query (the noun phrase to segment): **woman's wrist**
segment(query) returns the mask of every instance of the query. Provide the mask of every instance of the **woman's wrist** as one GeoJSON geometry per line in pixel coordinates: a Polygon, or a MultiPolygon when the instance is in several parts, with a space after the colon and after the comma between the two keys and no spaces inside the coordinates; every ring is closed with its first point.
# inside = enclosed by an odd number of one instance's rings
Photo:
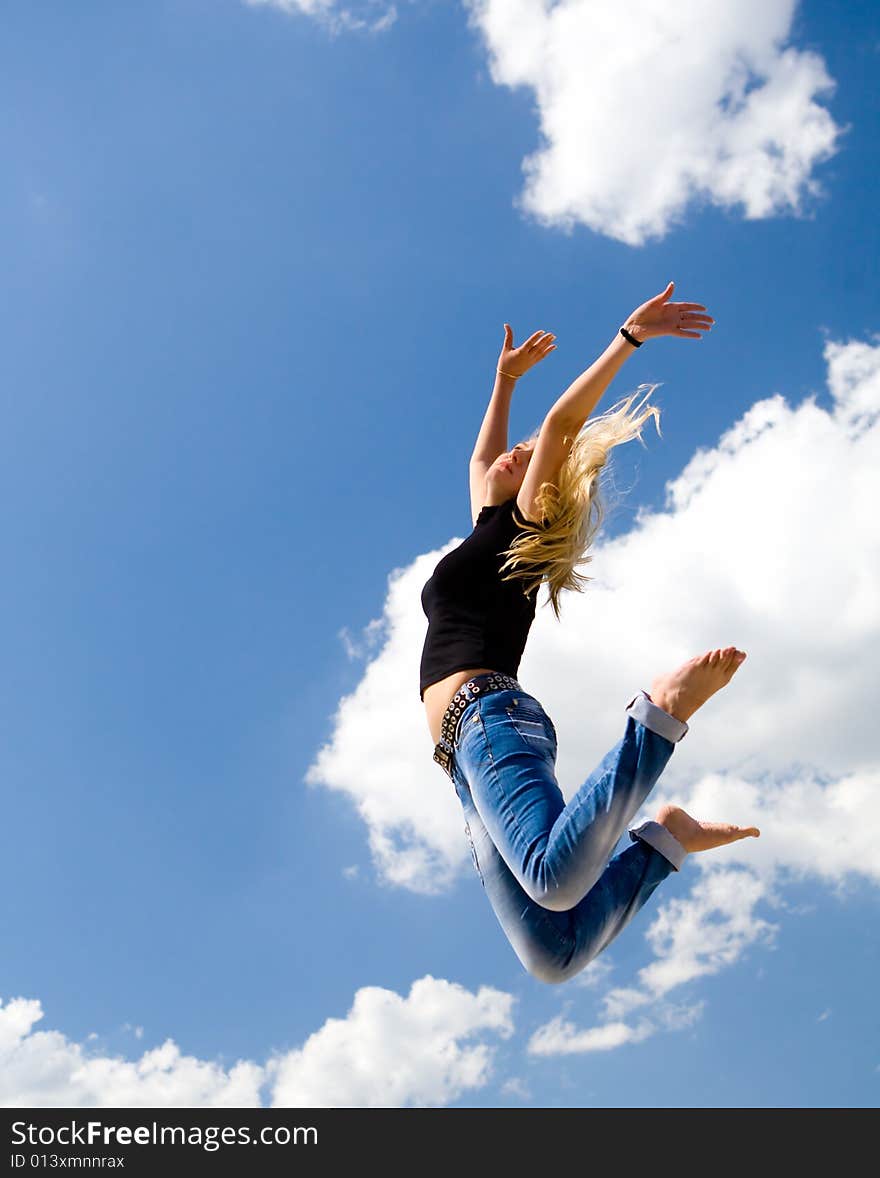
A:
{"type": "Polygon", "coordinates": [[[644,328],[633,319],[629,319],[621,326],[620,333],[623,338],[632,337],[626,341],[632,344],[630,346],[640,346],[646,340],[646,333],[644,328]]]}
{"type": "Polygon", "coordinates": [[[511,380],[515,380],[519,379],[519,376],[503,370],[499,367],[496,368],[496,373],[501,376],[511,380]]]}

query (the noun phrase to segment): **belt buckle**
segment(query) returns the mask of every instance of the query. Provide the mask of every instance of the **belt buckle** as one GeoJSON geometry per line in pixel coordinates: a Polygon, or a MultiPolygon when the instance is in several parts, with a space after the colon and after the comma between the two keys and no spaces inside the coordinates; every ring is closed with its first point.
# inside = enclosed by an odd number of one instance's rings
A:
{"type": "Polygon", "coordinates": [[[443,738],[441,738],[441,742],[436,745],[434,751],[433,758],[448,775],[452,778],[452,772],[451,768],[452,760],[452,752],[442,742],[443,738]]]}

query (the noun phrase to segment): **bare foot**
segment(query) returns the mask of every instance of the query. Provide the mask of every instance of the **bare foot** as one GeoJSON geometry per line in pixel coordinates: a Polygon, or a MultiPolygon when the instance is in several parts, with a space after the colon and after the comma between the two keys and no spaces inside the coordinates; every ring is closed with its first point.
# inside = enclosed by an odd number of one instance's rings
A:
{"type": "Polygon", "coordinates": [[[690,659],[674,671],[657,677],[651,684],[650,698],[658,706],[679,720],[686,721],[715,693],[727,684],[746,657],[746,653],[732,646],[722,649],[715,649],[690,659]]]}
{"type": "Polygon", "coordinates": [[[760,830],[755,827],[742,827],[730,824],[703,822],[696,820],[679,807],[672,805],[664,805],[658,813],[656,821],[664,826],[688,852],[700,852],[729,844],[747,837],[760,837],[760,830]]]}

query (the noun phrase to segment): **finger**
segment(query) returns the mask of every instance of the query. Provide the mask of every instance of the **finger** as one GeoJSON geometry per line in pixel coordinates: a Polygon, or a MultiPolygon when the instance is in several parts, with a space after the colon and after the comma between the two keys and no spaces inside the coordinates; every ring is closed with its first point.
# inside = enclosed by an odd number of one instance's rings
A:
{"type": "Polygon", "coordinates": [[[538,331],[528,338],[522,346],[525,348],[533,348],[546,333],[542,331],[538,331]]]}
{"type": "Polygon", "coordinates": [[[760,830],[756,827],[742,828],[744,827],[733,826],[731,828],[731,832],[737,840],[749,837],[760,837],[760,830]]]}
{"type": "Polygon", "coordinates": [[[665,289],[659,294],[651,301],[665,303],[670,299],[674,289],[674,282],[669,282],[665,289]]]}
{"type": "Polygon", "coordinates": [[[542,338],[537,342],[536,347],[539,351],[544,349],[556,339],[555,335],[551,333],[543,333],[542,338]]]}
{"type": "Polygon", "coordinates": [[[513,348],[513,334],[511,326],[505,322],[504,326],[505,334],[505,339],[504,343],[506,348],[513,348]]]}
{"type": "Polygon", "coordinates": [[[680,311],[705,311],[706,309],[705,305],[687,302],[676,302],[671,306],[680,311]]]}
{"type": "Polygon", "coordinates": [[[694,338],[699,339],[703,338],[700,332],[696,331],[689,331],[682,328],[676,328],[675,335],[686,338],[694,338]]]}

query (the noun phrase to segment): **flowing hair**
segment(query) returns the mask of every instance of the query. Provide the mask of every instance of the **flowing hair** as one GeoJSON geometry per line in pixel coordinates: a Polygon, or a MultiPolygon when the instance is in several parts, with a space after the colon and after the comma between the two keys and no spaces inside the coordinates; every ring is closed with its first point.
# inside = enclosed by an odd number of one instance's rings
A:
{"type": "Polygon", "coordinates": [[[500,571],[510,570],[504,580],[522,579],[527,594],[547,582],[550,602],[557,620],[560,616],[560,593],[566,589],[582,592],[593,578],[577,572],[577,567],[593,560],[587,553],[605,518],[605,507],[600,496],[599,476],[613,447],[641,436],[642,427],[651,416],[660,435],[660,409],[654,405],[645,405],[658,384],[643,384],[633,393],[614,404],[609,410],[587,421],[574,439],[560,470],[557,484],[544,481],[535,499],[543,523],[522,530],[505,553],[507,558],[500,571]],[[638,405],[633,404],[644,391],[644,396],[638,405]]]}

